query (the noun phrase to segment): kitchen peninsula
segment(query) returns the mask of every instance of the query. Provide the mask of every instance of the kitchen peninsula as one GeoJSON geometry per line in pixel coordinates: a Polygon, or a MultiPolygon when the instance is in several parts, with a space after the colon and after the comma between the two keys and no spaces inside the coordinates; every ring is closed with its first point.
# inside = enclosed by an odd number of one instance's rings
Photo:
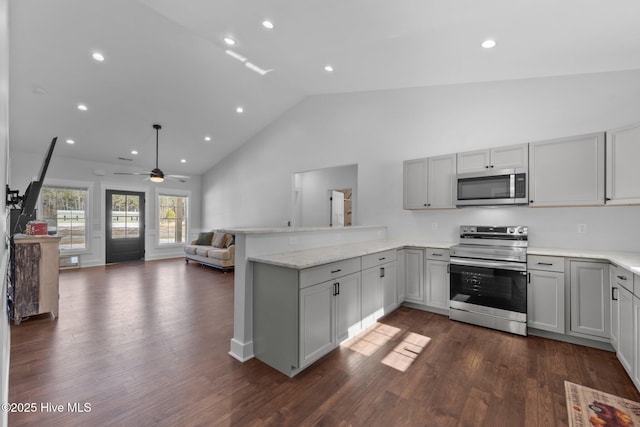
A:
{"type": "MultiPolygon", "coordinates": [[[[448,249],[453,242],[433,242],[426,239],[387,239],[385,226],[369,227],[294,229],[258,229],[224,230],[236,234],[242,253],[242,273],[236,272],[236,290],[234,330],[230,354],[242,361],[255,356],[289,376],[293,376],[338,345],[366,328],[401,304],[446,314],[448,306],[448,249]],[[316,314],[322,319],[315,324],[316,314]]],[[[637,276],[640,272],[640,253],[529,247],[529,255],[555,257],[564,262],[590,260],[622,268],[637,276]]],[[[582,336],[573,333],[567,320],[567,331],[555,334],[554,338],[568,341],[585,338],[588,344],[609,346],[609,338],[582,336]]],[[[532,315],[531,333],[544,332],[544,323],[532,315]]],[[[562,295],[570,291],[570,271],[559,284],[562,295]]],[[[564,314],[564,298],[556,301],[564,314]]],[[[558,320],[564,329],[565,320],[562,315],[558,320]]],[[[610,293],[608,276],[605,292],[610,293]]],[[[567,315],[572,308],[567,306],[567,315]]]]}

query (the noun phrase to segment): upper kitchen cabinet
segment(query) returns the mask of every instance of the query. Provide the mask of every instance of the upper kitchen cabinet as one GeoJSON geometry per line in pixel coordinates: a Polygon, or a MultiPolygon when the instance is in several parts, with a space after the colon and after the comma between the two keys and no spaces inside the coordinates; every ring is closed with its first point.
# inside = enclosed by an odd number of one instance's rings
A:
{"type": "Polygon", "coordinates": [[[579,206],[604,205],[605,146],[604,133],[594,133],[585,135],[537,142],[529,144],[529,184],[530,206],[534,207],[551,206],[579,206]]]}
{"type": "Polygon", "coordinates": [[[638,166],[638,159],[640,159],[640,123],[632,126],[607,132],[606,147],[606,205],[615,205],[640,204],[640,169],[638,166]]]}
{"type": "Polygon", "coordinates": [[[455,208],[455,190],[456,154],[404,161],[403,166],[404,186],[403,209],[432,209],[455,208]]]}
{"type": "Polygon", "coordinates": [[[521,168],[528,168],[528,144],[520,144],[490,149],[471,151],[457,154],[457,173],[463,173],[480,172],[490,168],[498,169],[521,168]]]}

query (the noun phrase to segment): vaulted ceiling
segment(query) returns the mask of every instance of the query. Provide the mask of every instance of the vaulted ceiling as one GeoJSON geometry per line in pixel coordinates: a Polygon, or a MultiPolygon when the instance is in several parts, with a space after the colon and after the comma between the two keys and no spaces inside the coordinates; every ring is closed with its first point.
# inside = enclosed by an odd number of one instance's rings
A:
{"type": "Polygon", "coordinates": [[[155,160],[155,123],[161,124],[159,165],[167,172],[190,174],[204,172],[309,95],[377,90],[636,69],[640,68],[640,2],[634,0],[450,0],[93,0],[10,0],[10,148],[42,154],[53,135],[61,139],[55,155],[118,164],[125,168],[151,168],[155,160]],[[488,38],[496,41],[494,49],[483,49],[480,44],[488,38]],[[105,56],[101,63],[91,57],[95,51],[105,56]],[[270,30],[262,25],[266,19],[274,24],[270,30]],[[227,36],[236,42],[232,47],[223,40],[227,36]],[[88,106],[86,111],[77,110],[80,103],[88,106]]]}

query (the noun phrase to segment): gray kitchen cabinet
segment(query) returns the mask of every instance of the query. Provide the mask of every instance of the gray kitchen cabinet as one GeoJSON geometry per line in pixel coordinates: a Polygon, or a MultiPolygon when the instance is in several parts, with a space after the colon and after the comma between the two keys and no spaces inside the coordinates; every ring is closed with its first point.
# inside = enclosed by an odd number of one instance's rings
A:
{"type": "Polygon", "coordinates": [[[529,143],[529,194],[531,207],[558,206],[579,206],[604,205],[605,146],[604,133],[594,133],[586,135],[529,143]]]}
{"type": "MultiPolygon", "coordinates": [[[[640,298],[634,294],[633,299],[633,353],[633,372],[631,376],[632,380],[637,388],[640,390],[640,298]]],[[[636,284],[638,281],[640,276],[636,276],[636,284]]]]}
{"type": "Polygon", "coordinates": [[[362,327],[365,328],[373,324],[382,316],[394,310],[398,306],[397,289],[396,250],[391,250],[368,255],[362,257],[362,327]]]}
{"type": "Polygon", "coordinates": [[[528,168],[528,144],[519,144],[515,145],[458,153],[457,156],[457,173],[463,173],[480,172],[492,168],[497,169],[520,168],[528,168]]]}
{"type": "Polygon", "coordinates": [[[640,123],[635,125],[607,132],[606,145],[606,205],[615,205],[640,204],[640,169],[638,166],[638,159],[640,159],[640,123]]]}
{"type": "Polygon", "coordinates": [[[527,299],[527,321],[528,327],[564,334],[565,330],[565,288],[564,257],[536,256],[530,255],[527,260],[528,276],[527,299]]]}
{"type": "Polygon", "coordinates": [[[289,376],[293,376],[334,348],[342,341],[361,332],[361,259],[358,257],[300,270],[258,262],[253,262],[253,344],[255,357],[289,376]]]}
{"type": "Polygon", "coordinates": [[[405,264],[405,249],[400,249],[397,251],[397,255],[396,262],[398,267],[396,272],[397,282],[397,299],[399,305],[405,300],[406,291],[405,264]]]}
{"type": "Polygon", "coordinates": [[[614,265],[610,265],[611,297],[612,320],[611,331],[611,344],[616,350],[617,357],[631,378],[634,376],[635,362],[635,350],[636,340],[634,330],[635,326],[634,317],[634,297],[633,293],[634,287],[634,275],[625,269],[614,265]]]}
{"type": "Polygon", "coordinates": [[[424,273],[424,267],[425,257],[423,249],[406,248],[404,255],[405,291],[405,301],[421,304],[425,304],[424,273]]]}
{"type": "Polygon", "coordinates": [[[450,290],[449,251],[446,249],[440,249],[426,248],[425,277],[425,297],[426,305],[432,307],[445,310],[449,309],[450,290]]]}
{"type": "Polygon", "coordinates": [[[403,204],[403,209],[432,209],[455,208],[455,190],[456,154],[404,161],[403,166],[404,191],[403,204]]]}
{"type": "Polygon", "coordinates": [[[570,268],[570,331],[574,334],[583,334],[589,337],[597,337],[610,340],[610,330],[609,265],[601,262],[572,260],[569,262],[570,268]]]}

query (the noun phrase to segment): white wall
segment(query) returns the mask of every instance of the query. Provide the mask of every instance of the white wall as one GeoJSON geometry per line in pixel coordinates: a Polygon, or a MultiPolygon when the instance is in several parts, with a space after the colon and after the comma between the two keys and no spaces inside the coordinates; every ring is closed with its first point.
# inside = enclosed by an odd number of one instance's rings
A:
{"type": "MultiPolygon", "coordinates": [[[[0,188],[4,190],[8,177],[8,152],[9,148],[8,133],[9,120],[8,118],[9,80],[8,0],[0,0],[0,188]]],[[[7,222],[5,200],[4,194],[0,199],[0,211],[4,215],[0,223],[0,235],[2,239],[0,243],[0,301],[0,342],[1,346],[0,357],[0,404],[8,402],[8,383],[10,344],[10,334],[9,321],[7,316],[6,283],[8,260],[8,252],[5,245],[7,222]]],[[[8,413],[0,410],[0,426],[8,426],[8,413]]]]}
{"type": "Polygon", "coordinates": [[[529,208],[482,209],[478,208],[441,211],[402,211],[402,160],[602,131],[640,122],[640,70],[620,72],[370,92],[315,96],[308,98],[265,129],[253,139],[203,176],[203,227],[265,226],[280,225],[289,220],[291,175],[297,171],[354,163],[358,163],[358,224],[387,224],[389,237],[414,236],[455,242],[458,225],[466,223],[516,223],[530,225],[531,245],[601,249],[640,250],[640,230],[636,226],[636,218],[640,217],[640,207],[535,209],[529,208]],[[577,234],[577,223],[587,224],[587,234],[577,234]]]}
{"type": "MultiPolygon", "coordinates": [[[[128,169],[118,165],[84,161],[56,156],[55,149],[45,180],[45,185],[76,185],[89,187],[91,192],[90,209],[91,222],[87,224],[89,228],[90,249],[80,255],[80,266],[104,265],[105,255],[105,209],[104,202],[106,189],[127,190],[145,192],[146,204],[145,208],[146,218],[146,250],[145,259],[149,260],[182,256],[184,252],[180,245],[159,247],[158,240],[156,214],[156,199],[158,189],[190,193],[189,217],[191,226],[191,239],[195,238],[200,230],[201,218],[201,176],[193,174],[187,183],[166,180],[159,184],[152,184],[141,176],[131,176],[113,175],[114,171],[124,171],[128,169]],[[105,171],[104,176],[99,176],[94,173],[95,169],[105,171]]],[[[15,150],[11,150],[11,189],[18,190],[22,194],[28,184],[38,173],[49,141],[43,141],[43,153],[29,153],[15,150]]],[[[57,144],[65,144],[60,140],[57,144]]]]}

